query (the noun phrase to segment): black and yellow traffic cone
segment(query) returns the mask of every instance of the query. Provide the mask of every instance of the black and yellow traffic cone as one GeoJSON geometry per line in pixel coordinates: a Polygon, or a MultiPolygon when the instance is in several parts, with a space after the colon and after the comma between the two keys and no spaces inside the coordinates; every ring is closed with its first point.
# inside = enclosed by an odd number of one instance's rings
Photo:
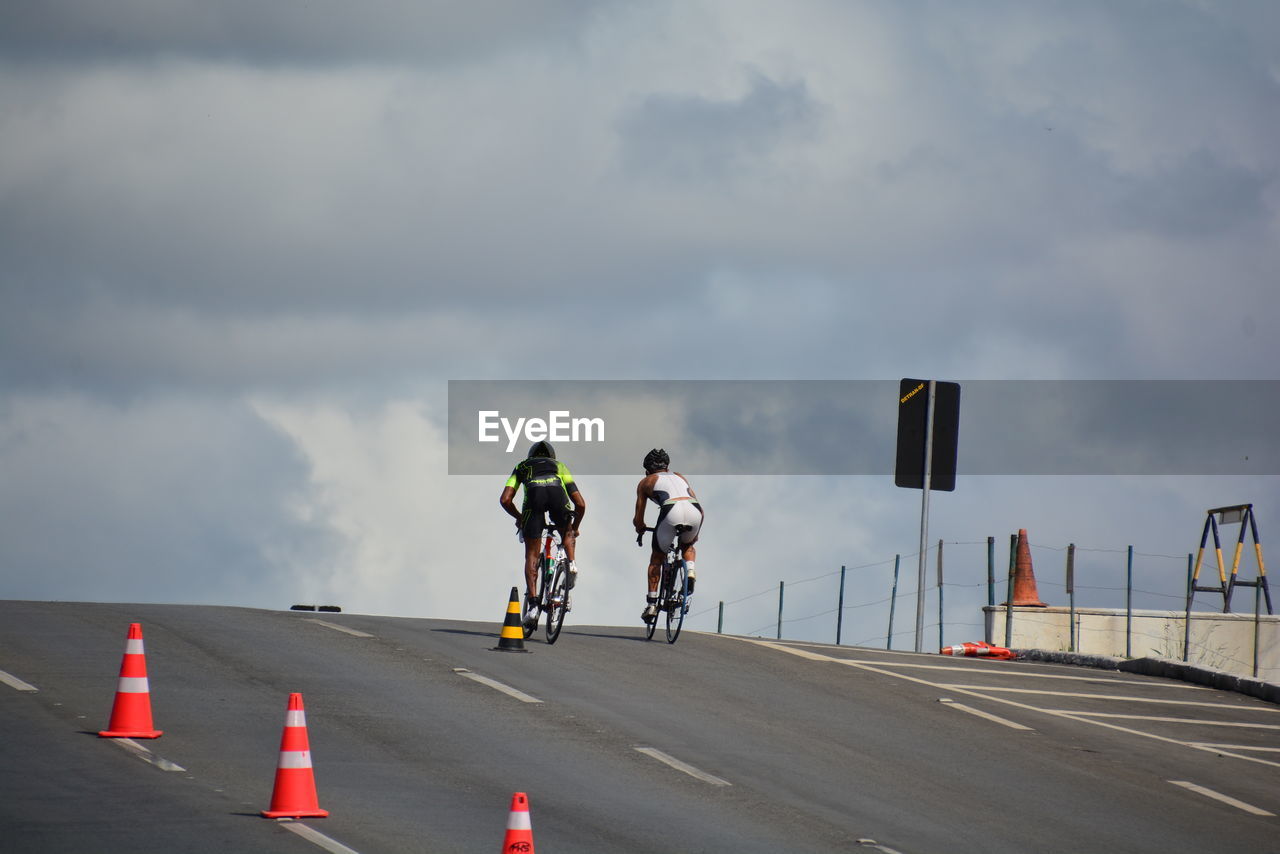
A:
{"type": "Polygon", "coordinates": [[[524,648],[524,634],[522,624],[520,603],[518,589],[512,586],[506,614],[497,647],[492,649],[499,651],[518,652],[530,652],[524,648]]]}

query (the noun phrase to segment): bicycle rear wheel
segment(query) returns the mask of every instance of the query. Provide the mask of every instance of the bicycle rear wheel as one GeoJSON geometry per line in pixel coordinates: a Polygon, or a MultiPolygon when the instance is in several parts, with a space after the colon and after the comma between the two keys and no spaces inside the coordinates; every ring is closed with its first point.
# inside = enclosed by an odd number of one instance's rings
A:
{"type": "Polygon", "coordinates": [[[569,561],[565,559],[558,562],[553,579],[544,604],[544,608],[547,616],[546,635],[548,644],[553,644],[557,640],[567,611],[568,601],[568,586],[569,561]]]}
{"type": "Polygon", "coordinates": [[[668,643],[674,643],[679,636],[687,608],[687,569],[684,561],[680,561],[674,568],[674,574],[672,580],[672,589],[666,603],[666,634],[668,643]]]}

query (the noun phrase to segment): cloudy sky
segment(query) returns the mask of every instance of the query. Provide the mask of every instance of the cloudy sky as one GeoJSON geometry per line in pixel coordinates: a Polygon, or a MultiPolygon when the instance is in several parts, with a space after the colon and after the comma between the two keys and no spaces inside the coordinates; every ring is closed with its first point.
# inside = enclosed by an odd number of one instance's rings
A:
{"type": "MultiPolygon", "coordinates": [[[[750,0],[299,3],[49,0],[5,7],[0,42],[0,597],[213,603],[275,608],[317,600],[353,611],[500,621],[521,548],[497,505],[502,475],[448,475],[448,380],[899,380],[1276,380],[1280,310],[1280,5],[1258,2],[754,2],[750,0]]],[[[1263,538],[1280,529],[1280,486],[1274,473],[968,477],[932,500],[930,538],[946,540],[948,642],[980,638],[988,535],[1004,564],[1009,533],[1029,529],[1043,598],[1062,605],[1061,548],[1080,544],[1079,599],[1122,606],[1126,547],[1135,545],[1143,607],[1176,608],[1207,508],[1254,501],[1263,538]]],[[[688,472],[708,506],[695,627],[715,628],[717,601],[726,600],[726,631],[775,630],[778,580],[786,581],[787,634],[832,639],[838,568],[850,566],[844,640],[883,642],[894,555],[904,555],[900,593],[913,591],[921,497],[883,476],[752,475],[688,472]]],[[[643,602],[643,556],[629,533],[635,476],[582,477],[590,508],[580,548],[585,578],[573,618],[593,624],[633,624],[643,602]]],[[[1212,398],[1200,413],[1228,434],[1234,413],[1212,398]]],[[[858,445],[819,426],[798,442],[858,445]]],[[[895,630],[910,626],[914,595],[900,600],[895,630]]],[[[655,434],[671,421],[655,406],[655,434]]],[[[679,435],[667,445],[680,469],[679,435]]]]}

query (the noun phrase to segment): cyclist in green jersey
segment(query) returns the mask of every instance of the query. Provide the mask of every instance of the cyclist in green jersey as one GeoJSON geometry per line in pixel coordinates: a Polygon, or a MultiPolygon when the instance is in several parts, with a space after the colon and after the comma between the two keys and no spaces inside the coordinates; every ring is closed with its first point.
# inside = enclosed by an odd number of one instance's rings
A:
{"type": "Polygon", "coordinates": [[[559,530],[570,565],[568,586],[571,590],[576,581],[577,571],[575,556],[576,540],[587,505],[567,466],[556,459],[554,448],[549,442],[540,441],[531,446],[527,458],[516,465],[506,482],[500,497],[501,507],[516,520],[520,538],[525,547],[524,569],[527,601],[533,605],[537,599],[537,581],[544,520],[544,514],[549,514],[553,525],[559,530]],[[522,506],[518,511],[514,502],[516,490],[522,486],[524,490],[522,506]]]}

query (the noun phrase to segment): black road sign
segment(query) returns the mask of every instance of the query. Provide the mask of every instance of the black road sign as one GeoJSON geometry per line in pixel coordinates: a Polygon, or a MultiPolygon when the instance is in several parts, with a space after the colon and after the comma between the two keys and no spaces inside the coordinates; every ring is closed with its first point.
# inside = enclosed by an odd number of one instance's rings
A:
{"type": "MultiPolygon", "coordinates": [[[[920,489],[924,488],[925,444],[928,431],[927,418],[929,381],[905,378],[900,382],[895,482],[900,487],[920,489]]],[[[935,402],[930,487],[937,491],[954,491],[958,441],[960,387],[958,383],[938,381],[935,386],[935,402]]]]}

